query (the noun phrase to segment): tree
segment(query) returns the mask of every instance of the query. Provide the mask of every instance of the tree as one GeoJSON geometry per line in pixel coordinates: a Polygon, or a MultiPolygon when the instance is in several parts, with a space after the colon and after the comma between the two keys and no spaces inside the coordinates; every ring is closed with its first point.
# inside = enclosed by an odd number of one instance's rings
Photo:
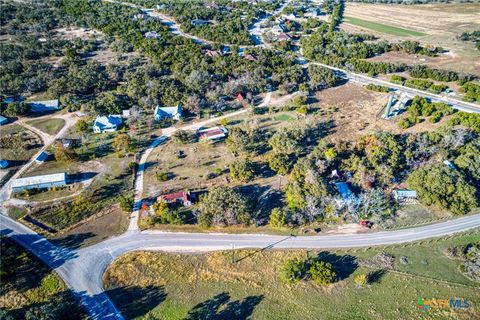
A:
{"type": "Polygon", "coordinates": [[[157,202],[159,201],[155,202],[153,206],[155,214],[155,219],[158,223],[163,224],[181,224],[185,223],[185,217],[180,214],[177,210],[172,210],[174,209],[170,208],[169,204],[163,201],[157,202]]]}
{"type": "Polygon", "coordinates": [[[66,163],[70,163],[78,159],[78,154],[72,149],[66,148],[62,143],[58,142],[56,144],[55,142],[54,152],[54,156],[57,161],[66,163]]]}
{"type": "Polygon", "coordinates": [[[284,176],[288,174],[291,169],[292,165],[290,158],[288,155],[281,153],[276,153],[272,152],[268,155],[267,159],[269,166],[270,169],[274,171],[278,174],[284,176]]]}
{"type": "Polygon", "coordinates": [[[249,224],[251,218],[249,201],[239,192],[231,188],[223,186],[216,186],[209,191],[208,194],[203,196],[199,204],[199,213],[197,217],[201,226],[206,227],[214,225],[224,225],[249,224]]]}
{"type": "Polygon", "coordinates": [[[244,182],[251,180],[254,176],[254,172],[253,164],[248,159],[244,158],[243,159],[239,159],[230,164],[229,168],[230,170],[230,177],[234,180],[236,180],[244,182]]]}
{"type": "Polygon", "coordinates": [[[126,196],[122,195],[119,200],[120,206],[121,209],[126,212],[131,212],[133,208],[134,203],[134,199],[133,196],[126,196]]]}
{"type": "Polygon", "coordinates": [[[324,156],[327,161],[331,161],[334,160],[337,155],[337,154],[334,148],[329,148],[324,152],[324,156]]]}
{"type": "Polygon", "coordinates": [[[418,199],[425,205],[435,205],[445,209],[449,210],[455,214],[466,214],[477,206],[476,192],[476,188],[468,183],[462,173],[443,164],[438,164],[421,168],[413,172],[408,179],[409,188],[416,190],[418,199]]]}
{"type": "Polygon", "coordinates": [[[282,280],[290,284],[293,284],[304,278],[306,274],[306,270],[305,261],[298,259],[288,259],[284,264],[280,270],[280,276],[282,280]]]}
{"type": "Polygon", "coordinates": [[[309,273],[312,279],[317,283],[321,285],[329,285],[333,283],[336,279],[337,274],[331,264],[327,262],[321,261],[314,261],[311,265],[309,269],[309,273]]]}
{"type": "Polygon", "coordinates": [[[113,147],[117,153],[118,157],[122,157],[125,153],[129,151],[131,146],[131,139],[129,135],[125,133],[120,133],[115,136],[115,137],[112,144],[113,147]]]}
{"type": "Polygon", "coordinates": [[[287,211],[281,208],[273,208],[271,211],[269,219],[269,225],[274,228],[279,228],[284,227],[287,222],[287,211]]]}
{"type": "Polygon", "coordinates": [[[8,117],[12,117],[21,116],[27,114],[30,110],[31,109],[30,104],[23,102],[13,102],[6,104],[6,107],[3,106],[4,103],[2,102],[1,114],[8,117]]]}
{"type": "Polygon", "coordinates": [[[85,133],[89,131],[89,125],[85,120],[81,119],[76,123],[75,127],[76,126],[77,131],[82,132],[80,133],[85,133]]]}
{"type": "Polygon", "coordinates": [[[228,136],[226,140],[226,144],[229,150],[234,156],[243,155],[249,155],[255,151],[255,137],[247,132],[247,131],[241,128],[237,127],[233,127],[229,132],[228,136]]]}

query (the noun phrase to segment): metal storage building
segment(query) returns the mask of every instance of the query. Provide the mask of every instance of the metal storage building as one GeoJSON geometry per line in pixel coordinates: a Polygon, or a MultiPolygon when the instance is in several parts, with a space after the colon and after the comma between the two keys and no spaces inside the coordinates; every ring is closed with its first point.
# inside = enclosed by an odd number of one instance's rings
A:
{"type": "Polygon", "coordinates": [[[11,187],[13,192],[17,192],[22,191],[29,189],[36,189],[56,187],[61,187],[67,185],[68,178],[67,173],[62,173],[52,174],[20,178],[12,181],[11,187]]]}

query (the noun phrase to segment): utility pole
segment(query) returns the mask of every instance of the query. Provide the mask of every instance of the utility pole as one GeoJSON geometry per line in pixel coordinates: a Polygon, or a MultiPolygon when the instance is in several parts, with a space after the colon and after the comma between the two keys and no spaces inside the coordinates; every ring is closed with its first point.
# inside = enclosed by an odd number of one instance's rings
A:
{"type": "Polygon", "coordinates": [[[233,242],[231,245],[232,249],[232,264],[235,263],[235,250],[233,242]]]}

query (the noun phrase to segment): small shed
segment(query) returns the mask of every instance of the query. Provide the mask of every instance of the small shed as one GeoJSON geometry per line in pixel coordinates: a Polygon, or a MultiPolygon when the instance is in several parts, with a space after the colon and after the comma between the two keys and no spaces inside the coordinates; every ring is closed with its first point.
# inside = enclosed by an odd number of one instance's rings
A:
{"type": "Polygon", "coordinates": [[[393,191],[393,195],[394,199],[398,202],[401,202],[415,200],[417,196],[417,194],[415,190],[401,189],[399,190],[395,190],[393,191]]]}
{"type": "Polygon", "coordinates": [[[9,164],[7,160],[5,159],[0,159],[0,169],[4,169],[8,167],[9,164]]]}
{"type": "Polygon", "coordinates": [[[201,129],[197,131],[197,132],[200,138],[201,139],[214,140],[218,140],[226,138],[228,131],[226,128],[222,127],[211,127],[213,128],[201,129]]]}
{"type": "Polygon", "coordinates": [[[35,158],[35,162],[38,164],[44,163],[48,158],[48,154],[44,151],[43,151],[35,158]]]}
{"type": "Polygon", "coordinates": [[[0,115],[0,125],[4,125],[4,124],[8,123],[8,119],[5,117],[0,115]]]}

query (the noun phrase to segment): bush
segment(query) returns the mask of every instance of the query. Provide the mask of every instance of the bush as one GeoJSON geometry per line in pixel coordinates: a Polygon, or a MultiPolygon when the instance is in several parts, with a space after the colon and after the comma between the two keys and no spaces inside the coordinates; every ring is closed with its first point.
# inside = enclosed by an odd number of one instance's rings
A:
{"type": "Polygon", "coordinates": [[[131,212],[133,210],[134,200],[133,196],[120,196],[119,203],[120,203],[120,207],[123,211],[127,212],[131,212]]]}
{"type": "Polygon", "coordinates": [[[354,280],[357,285],[362,287],[366,285],[367,283],[367,275],[363,274],[358,274],[354,279],[354,280]]]}
{"type": "Polygon", "coordinates": [[[286,211],[281,208],[273,208],[271,211],[269,221],[269,225],[274,228],[280,228],[284,226],[287,222],[287,211],[286,211]]]}
{"type": "Polygon", "coordinates": [[[178,143],[182,144],[186,144],[193,143],[197,141],[197,136],[194,132],[183,130],[176,130],[172,136],[172,140],[178,143]]]}
{"type": "Polygon", "coordinates": [[[403,77],[398,75],[392,75],[390,79],[390,82],[401,85],[403,85],[405,80],[407,80],[403,77]]]}
{"type": "Polygon", "coordinates": [[[157,171],[155,175],[158,181],[168,181],[170,177],[170,174],[166,171],[157,171]]]}
{"type": "Polygon", "coordinates": [[[336,273],[331,264],[326,262],[320,261],[316,261],[311,264],[311,265],[309,269],[309,273],[313,281],[314,280],[317,284],[324,285],[329,285],[333,283],[336,279],[336,273]]]}
{"type": "Polygon", "coordinates": [[[389,92],[389,88],[385,86],[372,84],[369,84],[365,87],[369,90],[373,91],[386,93],[389,92]]]}
{"type": "Polygon", "coordinates": [[[230,177],[234,180],[245,182],[251,180],[254,176],[254,171],[253,164],[247,159],[239,159],[231,163],[229,167],[230,171],[230,177]]]}
{"type": "Polygon", "coordinates": [[[282,280],[288,283],[292,284],[297,282],[301,280],[305,277],[306,273],[306,268],[305,266],[306,262],[299,259],[290,259],[292,260],[287,260],[280,270],[280,276],[282,280]]]}

